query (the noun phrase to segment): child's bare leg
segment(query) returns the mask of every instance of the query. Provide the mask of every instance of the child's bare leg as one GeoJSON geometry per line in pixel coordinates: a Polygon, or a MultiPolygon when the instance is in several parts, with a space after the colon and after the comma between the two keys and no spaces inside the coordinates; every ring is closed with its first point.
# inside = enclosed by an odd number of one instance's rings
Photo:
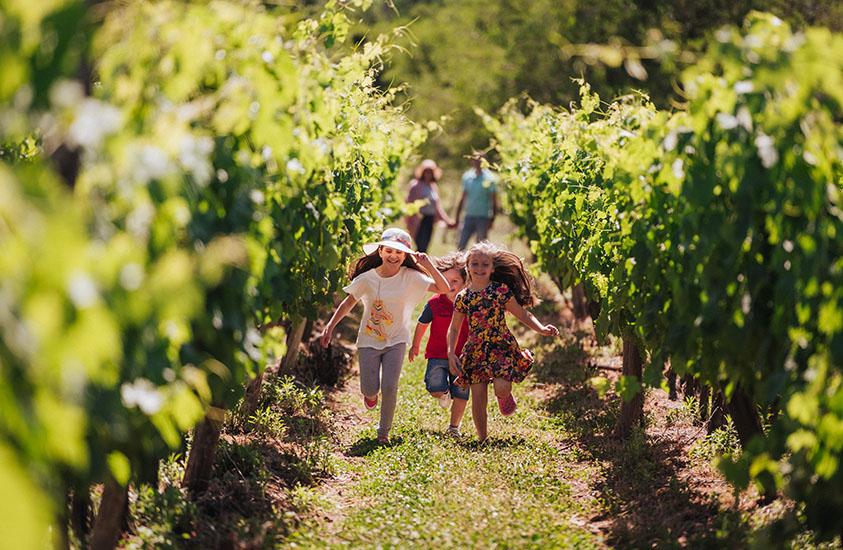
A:
{"type": "Polygon", "coordinates": [[[450,417],[450,426],[460,427],[461,423],[464,416],[468,401],[466,399],[454,398],[452,401],[450,417]]]}
{"type": "Polygon", "coordinates": [[[438,398],[445,394],[445,392],[429,392],[430,395],[435,398],[438,398]]]}
{"type": "Polygon", "coordinates": [[[501,378],[495,378],[493,382],[494,386],[494,390],[495,394],[498,399],[504,399],[508,397],[512,392],[512,382],[501,378]]]}
{"type": "Polygon", "coordinates": [[[484,441],[487,437],[487,397],[488,383],[471,384],[471,393],[472,411],[473,419],[477,433],[480,442],[484,441]]]}

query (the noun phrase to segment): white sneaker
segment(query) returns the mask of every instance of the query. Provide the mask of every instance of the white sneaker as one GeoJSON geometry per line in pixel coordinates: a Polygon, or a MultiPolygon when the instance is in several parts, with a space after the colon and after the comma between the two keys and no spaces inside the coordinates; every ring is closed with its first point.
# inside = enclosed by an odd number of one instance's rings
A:
{"type": "Polygon", "coordinates": [[[460,427],[459,426],[455,426],[449,425],[447,432],[450,435],[457,438],[461,437],[460,427]]]}
{"type": "Polygon", "coordinates": [[[451,401],[451,397],[450,397],[449,393],[445,393],[437,399],[440,406],[444,409],[448,409],[450,405],[451,401]]]}

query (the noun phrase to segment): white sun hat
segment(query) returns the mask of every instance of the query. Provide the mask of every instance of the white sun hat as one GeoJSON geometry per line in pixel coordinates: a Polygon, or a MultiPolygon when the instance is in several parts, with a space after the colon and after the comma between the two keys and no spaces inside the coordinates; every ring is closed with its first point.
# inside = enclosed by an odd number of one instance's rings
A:
{"type": "Polygon", "coordinates": [[[388,228],[382,233],[381,240],[377,242],[364,244],[363,249],[367,255],[374,253],[380,246],[384,246],[410,254],[416,253],[412,248],[412,239],[407,232],[399,228],[388,228]]]}

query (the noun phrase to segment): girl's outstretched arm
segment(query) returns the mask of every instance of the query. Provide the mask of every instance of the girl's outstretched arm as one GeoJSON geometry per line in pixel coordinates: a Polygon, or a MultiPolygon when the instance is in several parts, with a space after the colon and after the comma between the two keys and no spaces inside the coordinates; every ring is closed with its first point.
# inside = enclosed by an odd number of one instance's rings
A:
{"type": "Polygon", "coordinates": [[[505,306],[506,310],[514,315],[518,319],[528,327],[545,336],[558,336],[560,331],[554,326],[549,324],[545,325],[541,324],[533,314],[521,306],[513,296],[506,302],[505,306]]]}
{"type": "Polygon", "coordinates": [[[432,292],[445,293],[450,292],[450,285],[442,274],[435,267],[427,254],[419,252],[415,256],[418,263],[428,274],[435,282],[427,289],[432,292]]]}
{"type": "Polygon", "coordinates": [[[451,373],[456,376],[461,374],[461,368],[459,360],[456,354],[456,349],[460,328],[465,317],[464,313],[455,310],[453,313],[447,337],[449,369],[451,373]]]}
{"type": "Polygon", "coordinates": [[[413,340],[408,353],[408,357],[411,362],[419,355],[421,341],[428,327],[429,323],[418,322],[416,326],[415,331],[413,336],[413,340]]]}
{"type": "Polygon", "coordinates": [[[356,298],[350,294],[349,294],[340,304],[323,330],[320,336],[320,341],[322,346],[327,348],[330,343],[333,331],[338,323],[350,312],[357,302],[356,298]]]}

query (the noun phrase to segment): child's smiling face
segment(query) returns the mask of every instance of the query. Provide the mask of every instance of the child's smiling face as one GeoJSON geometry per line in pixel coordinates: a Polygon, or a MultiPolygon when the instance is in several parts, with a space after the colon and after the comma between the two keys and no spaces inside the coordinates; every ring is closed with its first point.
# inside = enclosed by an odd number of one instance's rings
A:
{"type": "Polygon", "coordinates": [[[399,266],[403,263],[406,256],[405,252],[385,246],[381,246],[379,249],[379,254],[384,264],[386,264],[394,267],[399,266]]]}
{"type": "Polygon", "coordinates": [[[452,268],[443,272],[444,277],[448,283],[450,290],[446,295],[453,301],[457,293],[462,289],[465,284],[465,281],[460,270],[456,268],[452,268]]]}
{"type": "Polygon", "coordinates": [[[467,266],[468,272],[472,282],[482,284],[489,281],[493,271],[493,261],[491,257],[485,254],[479,253],[473,253],[468,259],[467,266]]]}

